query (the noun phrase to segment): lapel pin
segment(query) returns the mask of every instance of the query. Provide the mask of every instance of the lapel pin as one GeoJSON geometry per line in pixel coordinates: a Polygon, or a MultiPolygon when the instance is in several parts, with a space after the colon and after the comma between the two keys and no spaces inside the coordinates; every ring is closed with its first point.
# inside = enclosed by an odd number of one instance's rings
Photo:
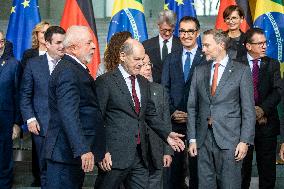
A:
{"type": "Polygon", "coordinates": [[[230,74],[232,71],[233,70],[229,70],[230,74]]]}
{"type": "Polygon", "coordinates": [[[153,95],[155,96],[156,94],[154,91],[153,95]]]}

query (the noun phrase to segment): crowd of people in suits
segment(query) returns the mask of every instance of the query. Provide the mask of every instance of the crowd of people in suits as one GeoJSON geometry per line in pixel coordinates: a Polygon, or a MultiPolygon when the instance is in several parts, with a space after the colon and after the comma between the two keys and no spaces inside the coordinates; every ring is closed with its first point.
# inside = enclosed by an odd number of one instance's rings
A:
{"type": "MultiPolygon", "coordinates": [[[[179,21],[179,37],[173,36],[176,20],[175,14],[169,10],[160,11],[157,22],[159,35],[140,43],[127,31],[119,32],[113,35],[107,47],[95,79],[89,73],[87,65],[91,61],[96,47],[87,26],[72,26],[66,31],[58,26],[52,26],[47,22],[43,21],[34,28],[32,36],[32,48],[26,50],[20,63],[13,56],[13,45],[4,39],[4,33],[0,30],[0,97],[0,189],[12,189],[13,171],[13,139],[18,137],[21,124],[26,123],[32,136],[32,148],[34,185],[49,189],[70,188],[82,188],[85,174],[94,170],[94,166],[98,166],[98,174],[94,185],[94,189],[147,189],[206,189],[248,189],[250,184],[253,154],[255,149],[259,180],[259,189],[271,189],[275,187],[276,177],[276,161],[277,137],[280,132],[280,123],[277,108],[284,96],[279,61],[266,56],[267,41],[264,32],[258,28],[251,28],[245,33],[240,30],[240,25],[244,18],[243,9],[233,4],[224,11],[223,17],[229,29],[225,31],[211,29],[203,32],[201,46],[198,45],[200,38],[200,24],[197,18],[186,16],[179,21]]],[[[284,160],[284,130],[282,126],[280,157],[284,160]]]]}

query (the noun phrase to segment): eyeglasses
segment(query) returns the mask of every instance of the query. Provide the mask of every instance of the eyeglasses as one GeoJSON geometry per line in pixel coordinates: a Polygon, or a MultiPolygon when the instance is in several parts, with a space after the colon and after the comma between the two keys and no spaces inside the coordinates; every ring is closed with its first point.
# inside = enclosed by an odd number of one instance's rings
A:
{"type": "Polygon", "coordinates": [[[260,46],[258,47],[262,47],[267,44],[267,41],[262,41],[264,42],[250,42],[250,44],[260,46]]]}
{"type": "Polygon", "coordinates": [[[188,34],[193,35],[194,35],[196,31],[199,31],[196,29],[191,29],[187,30],[179,30],[179,34],[182,35],[188,34]]]}
{"type": "Polygon", "coordinates": [[[150,62],[146,63],[142,63],[144,64],[142,66],[146,67],[147,66],[153,67],[153,64],[150,62]]]}
{"type": "Polygon", "coordinates": [[[226,23],[227,22],[233,21],[234,22],[240,19],[240,17],[228,17],[224,19],[226,23]]]}
{"type": "Polygon", "coordinates": [[[160,29],[160,33],[161,32],[164,34],[169,32],[170,34],[173,33],[174,29],[160,29]]]}

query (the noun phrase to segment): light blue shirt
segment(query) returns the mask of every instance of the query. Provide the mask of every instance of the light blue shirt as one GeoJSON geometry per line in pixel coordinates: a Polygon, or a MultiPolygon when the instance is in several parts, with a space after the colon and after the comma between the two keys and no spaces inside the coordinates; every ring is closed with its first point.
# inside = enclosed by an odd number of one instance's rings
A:
{"type": "Polygon", "coordinates": [[[190,55],[191,65],[190,63],[190,68],[191,68],[193,60],[197,51],[198,47],[198,45],[195,45],[197,46],[190,51],[186,49],[183,47],[182,59],[182,63],[183,67],[182,65],[183,71],[184,73],[184,67],[187,56],[186,52],[187,53],[188,52],[192,53],[190,55]]]}

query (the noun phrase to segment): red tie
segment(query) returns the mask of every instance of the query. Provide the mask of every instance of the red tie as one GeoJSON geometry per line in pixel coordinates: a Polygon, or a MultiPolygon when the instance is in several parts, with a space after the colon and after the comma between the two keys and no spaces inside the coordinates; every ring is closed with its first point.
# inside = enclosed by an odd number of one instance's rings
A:
{"type": "Polygon", "coordinates": [[[220,64],[221,63],[215,63],[214,68],[215,66],[212,82],[211,91],[211,95],[214,96],[216,91],[217,86],[218,74],[218,68],[220,64]]]}
{"type": "MultiPolygon", "coordinates": [[[[140,112],[140,103],[136,92],[135,85],[135,76],[131,75],[130,77],[132,88],[132,96],[134,103],[135,107],[135,111],[138,116],[140,112]]],[[[141,140],[140,142],[140,133],[138,128],[138,131],[137,144],[140,144],[141,140]]]]}

